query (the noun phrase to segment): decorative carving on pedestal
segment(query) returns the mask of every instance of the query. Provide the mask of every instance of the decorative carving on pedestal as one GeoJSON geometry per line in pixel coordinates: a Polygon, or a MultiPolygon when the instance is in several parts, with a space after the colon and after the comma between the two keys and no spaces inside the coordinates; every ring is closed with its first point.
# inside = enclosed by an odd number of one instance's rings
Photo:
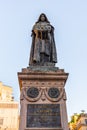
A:
{"type": "Polygon", "coordinates": [[[22,88],[21,95],[21,99],[22,101],[25,97],[25,99],[31,102],[35,102],[39,100],[39,99],[46,100],[46,99],[52,102],[56,102],[60,101],[64,96],[65,98],[65,92],[64,88],[54,87],[48,87],[50,88],[44,87],[45,88],[41,87],[43,88],[38,87],[34,87],[30,86],[32,87],[27,87],[23,89],[22,88]]]}
{"type": "Polygon", "coordinates": [[[30,98],[37,98],[39,94],[39,92],[38,88],[34,87],[29,87],[31,88],[28,88],[27,92],[27,96],[30,98]]]}
{"type": "Polygon", "coordinates": [[[47,99],[53,102],[57,102],[61,100],[63,98],[64,94],[64,89],[63,88],[59,88],[55,87],[54,88],[52,87],[48,89],[47,87],[46,92],[47,90],[46,95],[47,99]]]}

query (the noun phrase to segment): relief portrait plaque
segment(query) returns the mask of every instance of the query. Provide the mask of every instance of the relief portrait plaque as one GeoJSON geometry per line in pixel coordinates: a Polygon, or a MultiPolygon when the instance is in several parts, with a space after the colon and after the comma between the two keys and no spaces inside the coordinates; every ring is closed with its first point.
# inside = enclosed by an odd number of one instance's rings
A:
{"type": "Polygon", "coordinates": [[[60,104],[28,104],[27,107],[27,115],[26,119],[27,117],[26,127],[31,128],[35,127],[44,128],[48,128],[48,127],[52,128],[61,127],[61,123],[60,110],[60,104]]]}
{"type": "Polygon", "coordinates": [[[58,98],[58,97],[60,94],[59,90],[57,89],[59,88],[53,88],[55,87],[51,88],[50,88],[48,92],[48,95],[52,98],[58,98]]]}
{"type": "Polygon", "coordinates": [[[39,90],[37,88],[33,87],[32,87],[28,89],[27,92],[27,96],[31,98],[36,98],[39,94],[39,90]]]}

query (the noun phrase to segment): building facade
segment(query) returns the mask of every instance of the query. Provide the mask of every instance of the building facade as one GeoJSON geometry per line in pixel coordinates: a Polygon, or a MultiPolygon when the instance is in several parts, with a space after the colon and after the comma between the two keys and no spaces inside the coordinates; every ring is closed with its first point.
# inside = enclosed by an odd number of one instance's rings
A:
{"type": "Polygon", "coordinates": [[[84,113],[80,114],[80,115],[77,121],[77,130],[87,130],[87,114],[84,113]]]}
{"type": "Polygon", "coordinates": [[[0,130],[18,130],[18,121],[19,123],[18,118],[18,102],[15,102],[12,96],[12,88],[8,86],[2,84],[2,82],[0,82],[0,130]]]}
{"type": "Polygon", "coordinates": [[[87,130],[87,114],[85,113],[81,113],[79,114],[75,114],[71,117],[71,121],[69,123],[69,130],[87,130]]]}

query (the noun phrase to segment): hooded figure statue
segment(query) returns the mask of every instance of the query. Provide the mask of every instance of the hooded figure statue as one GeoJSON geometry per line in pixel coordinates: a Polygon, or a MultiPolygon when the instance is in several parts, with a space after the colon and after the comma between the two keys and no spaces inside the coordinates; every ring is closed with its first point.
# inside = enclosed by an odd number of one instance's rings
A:
{"type": "Polygon", "coordinates": [[[47,18],[46,15],[42,13],[39,17],[38,21],[37,21],[33,27],[32,32],[32,43],[31,47],[30,58],[29,65],[31,66],[36,65],[40,65],[44,66],[45,63],[55,63],[53,64],[57,63],[57,56],[55,43],[54,36],[54,28],[50,23],[47,18]]]}

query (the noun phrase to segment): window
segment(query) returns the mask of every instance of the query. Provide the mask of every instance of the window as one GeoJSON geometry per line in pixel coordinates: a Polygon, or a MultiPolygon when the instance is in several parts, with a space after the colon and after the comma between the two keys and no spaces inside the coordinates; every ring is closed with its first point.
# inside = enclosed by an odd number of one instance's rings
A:
{"type": "Polygon", "coordinates": [[[3,119],[1,117],[0,121],[0,125],[3,125],[3,119]]]}
{"type": "Polygon", "coordinates": [[[87,124],[87,119],[85,119],[85,123],[87,124]]]}

